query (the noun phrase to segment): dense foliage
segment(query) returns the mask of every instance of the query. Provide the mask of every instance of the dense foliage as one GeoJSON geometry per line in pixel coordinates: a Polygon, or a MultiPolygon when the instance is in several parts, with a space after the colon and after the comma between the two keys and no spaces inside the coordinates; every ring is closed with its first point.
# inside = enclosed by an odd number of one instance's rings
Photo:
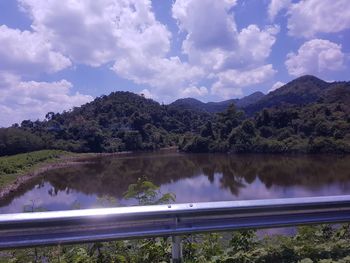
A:
{"type": "Polygon", "coordinates": [[[326,82],[313,76],[307,75],[298,78],[290,82],[278,89],[269,93],[254,103],[250,104],[243,108],[246,113],[250,116],[257,112],[261,111],[265,108],[269,108],[279,106],[290,105],[301,106],[317,102],[321,97],[326,97],[330,90],[331,91],[340,88],[349,87],[349,82],[326,82]]]}
{"type": "MultiPolygon", "coordinates": [[[[258,238],[255,231],[239,231],[231,233],[220,234],[192,235],[183,237],[183,246],[184,262],[249,263],[269,263],[273,262],[288,263],[350,263],[350,230],[348,224],[335,229],[328,225],[317,226],[299,227],[297,233],[292,236],[277,236],[258,238]]],[[[170,238],[152,238],[138,241],[123,241],[103,243],[97,243],[89,245],[63,246],[50,248],[31,249],[1,252],[0,262],[62,262],[80,263],[91,262],[135,262],[145,263],[170,262],[171,256],[171,247],[170,238]]]]}
{"type": "Polygon", "coordinates": [[[36,121],[24,120],[20,125],[16,124],[9,128],[0,128],[0,155],[9,155],[43,149],[56,149],[77,152],[110,152],[158,149],[164,147],[179,146],[181,150],[191,152],[268,152],[272,153],[291,152],[313,153],[318,152],[350,153],[349,123],[350,87],[349,82],[338,82],[328,83],[311,76],[303,76],[266,95],[255,93],[242,99],[213,103],[205,103],[192,99],[179,100],[169,105],[162,105],[150,99],[128,92],[116,92],[97,98],[92,102],[67,112],[59,113],[48,112],[44,121],[36,121]],[[229,101],[234,103],[227,108],[229,101]],[[212,113],[225,108],[222,112],[212,113]]]}
{"type": "Polygon", "coordinates": [[[215,118],[202,126],[199,134],[194,133],[185,135],[180,142],[180,147],[183,151],[192,152],[230,152],[243,153],[247,152],[266,153],[350,153],[350,102],[344,94],[349,97],[350,89],[340,88],[336,90],[325,99],[320,99],[318,102],[302,106],[284,106],[265,109],[256,113],[254,117],[248,118],[244,118],[244,112],[237,110],[233,104],[227,110],[222,113],[217,114],[215,118]]]}
{"type": "Polygon", "coordinates": [[[29,120],[24,121],[19,125],[0,129],[0,155],[8,155],[42,149],[58,149],[76,152],[112,152],[134,150],[150,150],[175,145],[179,134],[189,131],[195,132],[201,124],[211,117],[205,113],[179,109],[171,109],[154,101],[129,92],[116,92],[106,96],[100,97],[91,102],[69,112],[57,113],[50,112],[46,116],[46,120],[33,122],[29,120]]]}

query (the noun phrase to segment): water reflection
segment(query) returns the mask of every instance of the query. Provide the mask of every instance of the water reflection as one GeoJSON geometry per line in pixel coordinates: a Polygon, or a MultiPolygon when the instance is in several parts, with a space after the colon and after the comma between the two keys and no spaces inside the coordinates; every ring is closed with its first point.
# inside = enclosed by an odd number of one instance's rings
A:
{"type": "Polygon", "coordinates": [[[35,205],[51,210],[68,209],[79,207],[83,208],[95,206],[104,206],[127,203],[122,197],[129,184],[134,183],[138,177],[145,176],[155,183],[161,186],[161,192],[172,192],[176,194],[178,202],[189,202],[287,197],[345,194],[350,193],[350,156],[299,156],[265,155],[185,154],[173,153],[151,153],[147,154],[136,154],[125,156],[98,158],[92,163],[47,172],[40,178],[34,180],[6,200],[2,200],[0,212],[21,212],[24,206],[35,200],[35,205]]]}

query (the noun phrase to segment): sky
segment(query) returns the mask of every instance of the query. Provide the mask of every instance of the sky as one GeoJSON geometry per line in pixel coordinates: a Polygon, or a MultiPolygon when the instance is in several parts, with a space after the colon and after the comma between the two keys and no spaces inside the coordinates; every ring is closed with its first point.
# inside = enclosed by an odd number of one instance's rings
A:
{"type": "Polygon", "coordinates": [[[161,103],[169,103],[179,98],[191,97],[204,101],[217,101],[246,96],[256,91],[267,93],[302,75],[311,74],[327,81],[349,80],[350,56],[350,0],[128,0],[0,0],[0,126],[5,127],[25,119],[42,120],[47,112],[61,112],[86,103],[101,95],[107,95],[114,91],[129,91],[144,95],[161,103]]]}

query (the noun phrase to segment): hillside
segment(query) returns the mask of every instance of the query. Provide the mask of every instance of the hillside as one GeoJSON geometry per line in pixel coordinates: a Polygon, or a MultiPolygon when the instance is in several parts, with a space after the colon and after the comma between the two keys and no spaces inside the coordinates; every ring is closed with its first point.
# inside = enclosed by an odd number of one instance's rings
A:
{"type": "Polygon", "coordinates": [[[196,99],[192,98],[182,98],[184,99],[179,99],[175,101],[168,105],[170,107],[168,108],[177,109],[187,110],[204,112],[210,113],[217,110],[209,107],[207,107],[207,103],[205,103],[196,99]]]}
{"type": "Polygon", "coordinates": [[[350,82],[337,82],[329,83],[310,75],[306,75],[298,78],[290,82],[278,89],[270,93],[256,101],[256,102],[246,106],[242,107],[247,114],[251,115],[266,108],[277,107],[283,105],[294,105],[299,106],[317,102],[320,99],[326,96],[327,93],[332,92],[331,90],[340,86],[349,86],[350,82]]]}
{"type": "Polygon", "coordinates": [[[238,109],[242,109],[248,116],[252,116],[265,108],[271,108],[283,106],[300,106],[309,104],[325,98],[337,96],[336,100],[340,99],[344,100],[343,96],[335,95],[346,91],[347,87],[350,86],[350,82],[331,82],[333,83],[326,82],[316,77],[309,75],[305,75],[290,82],[276,90],[265,95],[261,92],[256,92],[240,99],[234,99],[218,102],[211,102],[205,103],[193,98],[178,99],[168,106],[177,109],[185,109],[193,111],[200,111],[210,113],[217,113],[226,110],[230,104],[234,104],[238,109]]]}
{"type": "Polygon", "coordinates": [[[189,131],[196,132],[201,124],[210,118],[208,114],[191,111],[170,109],[166,106],[161,105],[157,102],[129,92],[114,92],[109,95],[100,97],[91,102],[76,108],[69,112],[57,113],[50,112],[46,116],[46,120],[33,122],[28,120],[23,121],[20,126],[0,129],[0,155],[13,154],[35,150],[46,149],[59,149],[77,152],[112,152],[130,150],[148,150],[175,145],[178,135],[189,131]]]}
{"type": "Polygon", "coordinates": [[[267,96],[253,106],[260,106],[264,104],[266,108],[255,113],[253,117],[245,115],[233,106],[221,113],[214,119],[202,126],[200,134],[193,134],[185,136],[181,142],[180,147],[185,152],[223,152],[246,153],[350,153],[350,87],[349,82],[336,82],[328,84],[321,82],[310,82],[309,78],[306,83],[314,90],[305,94],[304,100],[300,100],[299,91],[307,89],[301,85],[299,80],[286,85],[273,96],[269,96],[270,100],[264,100],[267,96]],[[298,94],[287,103],[283,94],[298,94]],[[315,96],[318,88],[319,94],[315,96]],[[265,104],[274,101],[275,103],[265,104]]]}
{"type": "MultiPolygon", "coordinates": [[[[316,102],[321,99],[331,97],[343,92],[342,90],[350,86],[350,82],[335,82],[329,83],[310,75],[306,75],[298,78],[290,82],[278,89],[265,95],[261,92],[256,92],[240,99],[234,99],[218,102],[211,102],[205,103],[192,98],[179,99],[169,105],[170,107],[186,109],[196,111],[201,111],[209,113],[216,113],[224,111],[230,104],[234,104],[238,109],[242,109],[248,116],[251,116],[265,108],[272,108],[282,106],[301,106],[316,102]]],[[[338,95],[336,99],[345,99],[344,97],[338,95]]]]}
{"type": "Polygon", "coordinates": [[[151,150],[171,146],[179,146],[183,151],[194,152],[202,151],[217,152],[350,152],[350,82],[338,82],[328,83],[312,76],[305,76],[294,80],[268,95],[257,92],[241,99],[205,103],[191,98],[178,100],[169,105],[161,105],[157,102],[129,92],[114,92],[107,96],[102,96],[89,103],[68,112],[58,113],[49,112],[44,121],[35,121],[25,120],[19,125],[0,129],[0,155],[9,155],[43,149],[54,149],[78,152],[112,152],[136,150],[151,150]]]}
{"type": "Polygon", "coordinates": [[[236,107],[245,109],[244,108],[254,104],[261,100],[261,99],[265,97],[264,93],[260,92],[255,92],[238,100],[235,104],[236,107]]]}

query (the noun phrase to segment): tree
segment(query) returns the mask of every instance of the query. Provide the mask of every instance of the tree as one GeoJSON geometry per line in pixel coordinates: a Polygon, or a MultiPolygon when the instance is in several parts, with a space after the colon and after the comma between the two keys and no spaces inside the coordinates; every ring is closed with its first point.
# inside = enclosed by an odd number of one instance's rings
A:
{"type": "Polygon", "coordinates": [[[243,112],[241,111],[237,111],[235,105],[231,104],[227,109],[226,111],[217,114],[216,123],[217,123],[216,127],[219,131],[220,138],[222,139],[226,139],[230,132],[231,132],[233,128],[237,127],[240,123],[243,117],[243,112]]]}
{"type": "Polygon", "coordinates": [[[203,126],[202,126],[200,134],[203,137],[208,137],[212,139],[216,139],[215,138],[212,125],[211,121],[209,121],[203,126]]]}

